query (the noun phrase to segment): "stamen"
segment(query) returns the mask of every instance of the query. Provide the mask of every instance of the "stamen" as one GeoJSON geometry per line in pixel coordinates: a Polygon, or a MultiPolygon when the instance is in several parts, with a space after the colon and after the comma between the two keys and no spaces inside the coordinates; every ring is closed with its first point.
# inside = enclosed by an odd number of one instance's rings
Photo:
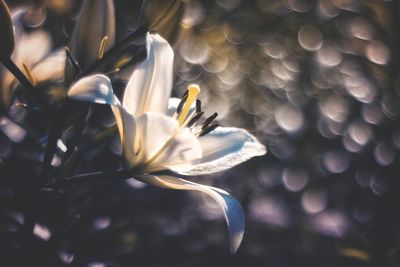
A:
{"type": "Polygon", "coordinates": [[[42,109],[38,107],[31,106],[24,103],[17,103],[14,105],[18,108],[27,110],[36,111],[41,111],[42,109]]]}
{"type": "Polygon", "coordinates": [[[187,98],[189,91],[190,90],[186,90],[184,94],[182,95],[182,99],[185,98],[187,98]]]}
{"type": "Polygon", "coordinates": [[[214,124],[213,124],[203,130],[199,135],[199,137],[205,136],[206,135],[217,128],[220,125],[216,123],[214,124]]]}
{"type": "Polygon", "coordinates": [[[179,125],[182,125],[184,122],[187,116],[189,111],[192,104],[196,99],[197,95],[200,93],[200,89],[198,85],[196,84],[190,84],[188,88],[188,94],[187,99],[182,109],[182,111],[178,119],[179,125]]]}
{"type": "Polygon", "coordinates": [[[190,120],[187,125],[187,127],[190,127],[200,119],[204,113],[205,112],[199,112],[201,113],[197,113],[194,117],[193,116],[190,120]]]}
{"type": "Polygon", "coordinates": [[[216,111],[215,113],[206,119],[203,124],[202,127],[203,130],[207,128],[210,123],[218,116],[218,114],[216,111]]]}
{"type": "Polygon", "coordinates": [[[133,57],[129,56],[125,56],[123,57],[118,61],[116,62],[115,67],[117,69],[121,69],[123,67],[133,59],[133,57]]]}
{"type": "Polygon", "coordinates": [[[201,111],[201,101],[198,99],[196,99],[196,113],[200,113],[201,111]]]}
{"type": "Polygon", "coordinates": [[[100,59],[104,56],[104,54],[106,46],[108,40],[108,36],[104,36],[100,43],[99,47],[98,54],[97,58],[100,59]]]}
{"type": "Polygon", "coordinates": [[[180,113],[187,99],[188,95],[188,90],[186,90],[186,91],[182,97],[180,102],[176,110],[176,113],[180,113]]]}
{"type": "Polygon", "coordinates": [[[28,67],[23,63],[23,67],[28,76],[29,79],[34,86],[36,86],[37,85],[33,75],[28,67]]]}
{"type": "Polygon", "coordinates": [[[19,108],[28,110],[29,106],[27,104],[23,103],[16,103],[16,107],[19,108]]]}

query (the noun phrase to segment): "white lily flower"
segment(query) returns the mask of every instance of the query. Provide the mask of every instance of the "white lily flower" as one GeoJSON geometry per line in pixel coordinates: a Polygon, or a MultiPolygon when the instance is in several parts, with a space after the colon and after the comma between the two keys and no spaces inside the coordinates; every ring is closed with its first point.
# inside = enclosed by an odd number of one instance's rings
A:
{"type": "Polygon", "coordinates": [[[190,85],[186,95],[182,100],[174,99],[168,100],[171,93],[173,78],[173,50],[165,40],[157,34],[147,34],[147,59],[139,65],[130,78],[125,91],[122,106],[113,92],[109,78],[99,74],[83,78],[72,85],[69,91],[69,97],[78,100],[111,105],[113,111],[115,115],[123,149],[123,155],[126,167],[137,170],[139,180],[154,185],[167,188],[181,190],[194,190],[203,192],[211,196],[219,205],[222,209],[227,223],[231,252],[236,252],[242,240],[244,229],[244,217],[242,209],[238,201],[222,190],[214,187],[199,184],[169,175],[153,175],[158,171],[168,170],[180,175],[204,175],[226,170],[252,157],[266,154],[266,148],[253,136],[243,129],[210,126],[211,118],[206,120],[205,124],[197,125],[201,112],[193,106],[200,89],[197,85],[190,85]]]}
{"type": "MultiPolygon", "coordinates": [[[[12,13],[12,22],[14,29],[14,34],[16,45],[12,55],[12,59],[18,67],[24,71],[27,76],[29,76],[23,66],[24,65],[29,69],[36,83],[40,83],[46,81],[54,81],[63,78],[65,62],[66,58],[64,49],[61,49],[51,52],[52,46],[52,42],[50,36],[47,32],[41,30],[37,30],[31,33],[25,32],[23,23],[24,17],[28,11],[25,8],[12,13]]],[[[8,104],[12,89],[15,87],[16,78],[2,67],[0,67],[0,85],[2,88],[2,98],[4,103],[8,104]]]]}

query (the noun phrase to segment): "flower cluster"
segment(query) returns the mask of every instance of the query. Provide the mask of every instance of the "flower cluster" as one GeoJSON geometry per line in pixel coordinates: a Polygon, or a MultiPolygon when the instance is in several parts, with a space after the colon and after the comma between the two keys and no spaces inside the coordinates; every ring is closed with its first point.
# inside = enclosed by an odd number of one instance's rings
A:
{"type": "MultiPolygon", "coordinates": [[[[173,88],[173,71],[174,53],[169,43],[159,34],[152,32],[145,33],[146,58],[137,66],[126,64],[123,74],[118,72],[123,64],[119,64],[110,71],[95,68],[110,59],[114,60],[124,49],[124,44],[115,44],[115,20],[113,6],[113,1],[97,1],[85,0],[71,40],[71,54],[63,48],[48,55],[46,47],[34,57],[26,54],[26,46],[39,37],[25,36],[17,29],[22,26],[23,11],[13,15],[13,21],[16,45],[14,49],[10,20],[5,24],[1,21],[2,62],[24,86],[37,93],[37,84],[47,81],[65,80],[67,98],[63,102],[74,100],[109,105],[113,111],[121,143],[124,169],[129,171],[129,176],[146,183],[170,189],[200,191],[212,197],[220,207],[227,222],[231,251],[236,252],[243,238],[245,219],[240,203],[224,190],[190,181],[190,177],[220,172],[233,167],[255,156],[260,156],[266,153],[266,147],[246,130],[232,127],[223,127],[215,122],[217,112],[206,118],[199,98],[200,88],[198,84],[189,84],[186,92],[181,99],[170,98],[173,88]],[[121,102],[114,93],[112,83],[116,72],[128,80],[121,102]],[[11,44],[3,50],[3,39],[11,44]],[[102,25],[98,27],[90,27],[93,21],[102,25]],[[20,65],[24,65],[24,71],[18,71],[20,65]]],[[[69,105],[64,103],[58,115],[53,116],[54,131],[50,131],[44,163],[51,161],[53,144],[63,145],[57,132],[63,119],[63,114],[69,105]]],[[[3,93],[7,91],[7,98],[12,94],[11,89],[15,79],[7,72],[3,79],[3,93]]],[[[43,104],[45,109],[54,109],[37,94],[38,104],[43,104]]],[[[5,2],[1,1],[1,14],[7,14],[5,2]]],[[[47,175],[44,170],[41,175],[47,175]]]]}

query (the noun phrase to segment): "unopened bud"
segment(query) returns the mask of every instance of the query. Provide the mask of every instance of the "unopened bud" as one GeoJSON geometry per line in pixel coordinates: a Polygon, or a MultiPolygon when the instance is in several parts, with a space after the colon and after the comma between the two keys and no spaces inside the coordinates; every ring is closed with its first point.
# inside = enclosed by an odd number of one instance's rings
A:
{"type": "Polygon", "coordinates": [[[6,59],[10,58],[15,46],[14,35],[14,34],[11,17],[9,9],[7,5],[4,0],[0,0],[0,59],[6,59]]]}
{"type": "Polygon", "coordinates": [[[176,15],[182,2],[181,0],[144,0],[141,10],[140,18],[140,22],[141,26],[145,27],[150,31],[158,31],[160,27],[164,26],[169,21],[176,15]]]}

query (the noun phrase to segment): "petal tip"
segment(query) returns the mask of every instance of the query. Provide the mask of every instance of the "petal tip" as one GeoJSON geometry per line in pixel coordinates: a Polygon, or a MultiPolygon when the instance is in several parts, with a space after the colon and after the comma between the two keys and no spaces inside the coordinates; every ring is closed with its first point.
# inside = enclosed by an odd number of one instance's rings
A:
{"type": "Polygon", "coordinates": [[[243,239],[244,230],[243,232],[238,233],[230,238],[230,252],[233,254],[235,254],[239,248],[243,239]]]}

